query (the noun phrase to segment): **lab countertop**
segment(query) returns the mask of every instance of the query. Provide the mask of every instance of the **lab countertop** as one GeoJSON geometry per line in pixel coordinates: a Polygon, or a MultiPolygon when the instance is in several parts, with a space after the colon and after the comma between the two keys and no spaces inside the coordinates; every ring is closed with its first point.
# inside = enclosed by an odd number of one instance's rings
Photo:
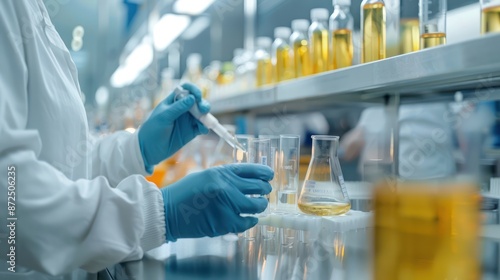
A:
{"type": "MultiPolygon", "coordinates": [[[[240,279],[244,280],[263,279],[292,279],[354,279],[358,280],[371,279],[372,260],[369,241],[373,233],[373,229],[358,230],[343,234],[317,238],[305,235],[300,231],[285,231],[278,229],[273,234],[269,234],[272,228],[265,226],[256,226],[257,234],[250,234],[230,235],[214,238],[187,239],[168,244],[149,252],[143,260],[133,262],[123,263],[108,269],[113,279],[118,280],[125,280],[146,279],[150,280],[177,279],[201,279],[205,280],[214,279],[240,279]]],[[[487,226],[482,246],[483,255],[482,264],[483,274],[482,279],[486,280],[495,279],[500,279],[499,266],[499,257],[500,239],[491,237],[500,233],[500,226],[487,226]]]]}

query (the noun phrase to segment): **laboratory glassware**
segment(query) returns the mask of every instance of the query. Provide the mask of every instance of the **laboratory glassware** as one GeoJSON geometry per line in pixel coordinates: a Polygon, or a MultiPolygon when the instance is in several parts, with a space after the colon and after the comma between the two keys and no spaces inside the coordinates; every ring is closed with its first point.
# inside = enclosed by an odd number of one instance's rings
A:
{"type": "Polygon", "coordinates": [[[273,179],[270,183],[272,187],[272,191],[269,195],[269,207],[271,212],[275,211],[277,206],[277,193],[279,185],[278,186],[279,170],[279,156],[280,140],[280,136],[276,135],[259,135],[258,138],[261,139],[270,139],[270,161],[271,167],[275,173],[275,175],[273,179]]]}
{"type": "Polygon", "coordinates": [[[254,58],[256,65],[256,86],[260,87],[271,84],[273,81],[273,70],[271,57],[270,53],[272,42],[271,38],[267,37],[258,37],[256,41],[257,43],[257,50],[254,58]]]}
{"type": "Polygon", "coordinates": [[[290,38],[290,44],[292,48],[293,52],[294,66],[294,72],[295,78],[299,78],[312,74],[312,68],[310,54],[310,45],[307,36],[308,29],[309,25],[309,21],[305,19],[298,19],[291,22],[293,32],[290,38]]]}
{"type": "Polygon", "coordinates": [[[274,82],[279,82],[291,79],[294,77],[293,63],[293,59],[291,56],[291,50],[288,41],[290,37],[291,33],[290,28],[286,27],[278,27],[274,29],[275,40],[272,45],[272,58],[274,78],[274,82]]]}
{"type": "Polygon", "coordinates": [[[329,41],[328,22],[329,14],[328,9],[318,8],[311,10],[311,18],[312,22],[309,28],[309,34],[310,46],[312,62],[312,70],[313,74],[324,72],[329,70],[328,62],[329,56],[329,41]]]}
{"type": "Polygon", "coordinates": [[[481,33],[484,34],[496,32],[500,32],[500,0],[481,0],[481,11],[482,9],[481,18],[481,33]]]}
{"type": "Polygon", "coordinates": [[[420,8],[419,12],[420,28],[420,49],[424,49],[434,47],[441,45],[446,44],[446,22],[447,0],[420,0],[419,4],[420,8]]]}
{"type": "MultiPolygon", "coordinates": [[[[271,151],[271,139],[260,139],[254,138],[250,139],[248,149],[248,163],[252,163],[264,165],[268,166],[272,168],[271,151]]],[[[270,209],[269,205],[263,213],[259,214],[259,216],[264,216],[270,213],[270,209]]],[[[269,195],[266,195],[266,197],[269,202],[269,195]]],[[[259,195],[255,195],[256,197],[261,196],[259,195]]]]}
{"type": "Polygon", "coordinates": [[[375,61],[386,58],[386,10],[384,0],[364,0],[361,4],[361,24],[362,46],[362,63],[365,63],[375,61]]]}
{"type": "Polygon", "coordinates": [[[300,149],[300,135],[280,135],[279,164],[279,184],[277,202],[277,211],[284,212],[293,212],[296,210],[298,189],[299,185],[299,171],[300,149]]]}
{"type": "Polygon", "coordinates": [[[400,54],[404,54],[420,50],[420,28],[419,17],[418,13],[419,9],[418,5],[419,0],[406,0],[401,2],[401,9],[400,32],[400,54]]]}
{"type": "Polygon", "coordinates": [[[479,255],[480,244],[479,233],[481,220],[479,211],[480,197],[477,186],[473,183],[464,181],[450,182],[404,182],[386,181],[376,187],[374,193],[374,276],[374,280],[389,279],[481,279],[479,255]]]}
{"type": "Polygon", "coordinates": [[[331,50],[332,50],[330,62],[332,69],[338,69],[352,66],[354,50],[353,45],[353,40],[352,36],[354,27],[354,21],[350,12],[351,0],[333,0],[334,10],[330,18],[330,25],[329,25],[332,38],[331,43],[331,50]]]}
{"type": "MultiPolygon", "coordinates": [[[[222,139],[223,139],[230,145],[234,148],[244,151],[244,147],[240,145],[236,138],[222,125],[218,121],[211,113],[206,114],[202,114],[199,110],[198,106],[193,106],[189,111],[191,115],[199,121],[208,128],[214,132],[222,139]]],[[[190,94],[188,90],[183,89],[182,87],[178,86],[175,90],[175,95],[176,93],[175,99],[178,100],[186,97],[190,94]]]]}
{"type": "MultiPolygon", "coordinates": [[[[391,57],[399,55],[400,39],[400,28],[401,6],[401,0],[384,0],[385,7],[386,13],[386,57],[391,57]]],[[[412,1],[410,0],[402,0],[405,1],[412,1]]]]}
{"type": "Polygon", "coordinates": [[[250,146],[250,142],[253,138],[253,136],[251,135],[247,135],[239,134],[235,136],[235,137],[238,142],[244,149],[244,150],[234,148],[233,151],[234,163],[247,163],[249,162],[248,153],[248,147],[250,146]]]}
{"type": "Polygon", "coordinates": [[[313,143],[311,160],[306,175],[299,198],[298,206],[301,211],[308,214],[323,216],[328,216],[344,214],[350,210],[351,206],[337,154],[339,143],[339,136],[313,135],[312,137],[313,143]]]}

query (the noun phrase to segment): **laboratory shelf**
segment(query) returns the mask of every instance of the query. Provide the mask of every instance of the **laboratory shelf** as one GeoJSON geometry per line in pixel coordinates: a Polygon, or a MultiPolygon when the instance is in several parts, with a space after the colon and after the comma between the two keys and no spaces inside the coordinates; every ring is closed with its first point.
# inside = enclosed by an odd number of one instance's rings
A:
{"type": "MultiPolygon", "coordinates": [[[[472,93],[491,89],[500,86],[500,34],[492,34],[471,40],[398,56],[375,62],[360,65],[281,83],[277,85],[211,101],[214,113],[219,115],[246,112],[271,113],[275,110],[279,110],[279,105],[285,105],[289,108],[304,108],[309,111],[313,108],[324,106],[330,106],[347,102],[351,103],[368,102],[382,102],[385,96],[398,94],[403,102],[407,100],[419,100],[449,98],[457,91],[472,93]]],[[[485,94],[476,94],[481,98],[485,94]]]]}

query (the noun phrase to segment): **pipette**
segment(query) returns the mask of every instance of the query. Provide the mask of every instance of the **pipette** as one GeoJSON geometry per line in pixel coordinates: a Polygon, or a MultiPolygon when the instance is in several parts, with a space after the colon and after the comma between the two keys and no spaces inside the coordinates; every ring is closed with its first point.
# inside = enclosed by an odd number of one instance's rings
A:
{"type": "MultiPolygon", "coordinates": [[[[246,152],[246,150],[228,130],[224,128],[214,116],[210,113],[206,114],[202,114],[199,110],[198,106],[195,104],[190,110],[191,115],[200,121],[204,125],[209,129],[210,129],[227,142],[231,146],[244,152],[246,152]]],[[[175,95],[176,93],[175,99],[179,100],[186,97],[190,94],[188,90],[186,90],[179,86],[175,87],[175,95]]]]}

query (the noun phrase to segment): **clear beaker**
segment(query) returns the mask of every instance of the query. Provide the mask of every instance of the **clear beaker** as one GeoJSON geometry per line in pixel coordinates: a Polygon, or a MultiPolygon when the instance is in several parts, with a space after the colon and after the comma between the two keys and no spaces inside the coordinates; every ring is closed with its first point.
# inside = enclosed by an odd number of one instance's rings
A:
{"type": "Polygon", "coordinates": [[[481,18],[481,33],[484,34],[496,32],[500,32],[500,0],[481,0],[481,11],[482,9],[481,18]]]}
{"type": "Polygon", "coordinates": [[[277,211],[292,212],[296,211],[298,184],[299,186],[299,171],[300,149],[300,135],[280,135],[279,164],[279,185],[277,201],[277,211]]]}
{"type": "Polygon", "coordinates": [[[271,144],[270,139],[250,139],[248,149],[247,147],[248,155],[248,163],[252,163],[266,165],[271,167],[271,144]]]}
{"type": "Polygon", "coordinates": [[[419,16],[420,22],[420,31],[421,35],[420,44],[420,49],[424,49],[446,44],[446,22],[447,0],[420,0],[419,4],[420,6],[419,16]]]}
{"type": "Polygon", "coordinates": [[[345,185],[337,153],[339,142],[339,136],[334,136],[312,135],[313,142],[311,159],[299,198],[298,206],[301,211],[307,214],[322,216],[340,215],[349,211],[351,206],[348,194],[345,185]]]}
{"type": "Polygon", "coordinates": [[[234,163],[248,163],[248,147],[250,146],[250,142],[254,137],[251,135],[245,135],[241,134],[235,136],[237,141],[245,148],[247,152],[245,152],[235,148],[233,150],[233,155],[234,163]]]}

